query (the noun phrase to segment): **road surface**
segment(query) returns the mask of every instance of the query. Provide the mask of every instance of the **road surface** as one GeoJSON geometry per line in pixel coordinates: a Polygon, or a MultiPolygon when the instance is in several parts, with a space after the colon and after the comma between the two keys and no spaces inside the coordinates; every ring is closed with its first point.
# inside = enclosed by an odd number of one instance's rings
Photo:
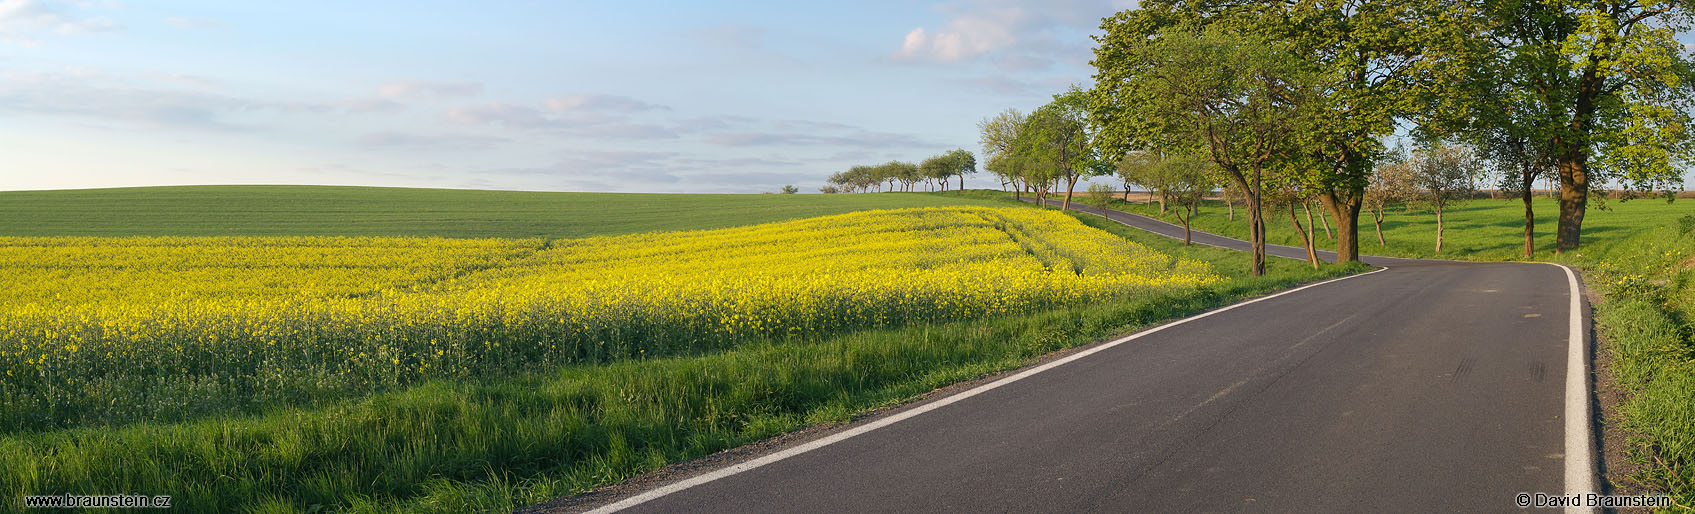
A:
{"type": "MultiPolygon", "coordinates": [[[[1514,497],[1521,492],[1565,493],[1567,480],[1567,381],[1586,374],[1579,359],[1568,377],[1575,284],[1559,266],[1515,263],[1488,264],[1367,258],[1388,268],[1255,301],[1099,347],[987,388],[906,407],[849,437],[765,456],[756,467],[726,468],[685,481],[600,502],[601,512],[1157,512],[1518,512],[1514,497]]],[[[1181,227],[1112,210],[1111,220],[1181,238],[1181,227]]],[[[1246,249],[1246,242],[1195,232],[1196,243],[1246,249]]],[[[1301,248],[1271,247],[1272,254],[1304,259],[1301,248]]]]}

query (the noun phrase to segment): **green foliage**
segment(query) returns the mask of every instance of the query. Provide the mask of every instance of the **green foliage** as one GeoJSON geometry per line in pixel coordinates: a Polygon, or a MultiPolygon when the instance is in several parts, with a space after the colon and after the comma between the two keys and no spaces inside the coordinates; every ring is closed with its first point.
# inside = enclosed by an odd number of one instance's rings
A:
{"type": "Polygon", "coordinates": [[[1682,179],[1681,164],[1695,155],[1695,118],[1691,118],[1695,90],[1689,87],[1695,77],[1695,63],[1675,35],[1689,29],[1694,8],[1686,2],[1582,2],[1571,0],[1472,1],[1470,7],[1479,14],[1469,33],[1477,57],[1467,84],[1469,117],[1464,118],[1492,156],[1504,155],[1520,165],[1514,174],[1521,184],[1534,179],[1527,172],[1556,173],[1567,195],[1559,222],[1559,248],[1576,249],[1592,187],[1615,182],[1641,193],[1678,188],[1682,179]],[[1499,152],[1492,148],[1503,141],[1525,148],[1515,152],[1499,152]]]}
{"type": "Polygon", "coordinates": [[[1445,145],[1414,152],[1410,159],[1391,166],[1403,166],[1407,171],[1406,176],[1410,179],[1411,185],[1401,190],[1402,200],[1427,206],[1439,212],[1449,204],[1469,199],[1476,191],[1476,182],[1483,172],[1482,164],[1467,148],[1453,145],[1445,145]]]}
{"type": "MultiPolygon", "coordinates": [[[[1180,25],[1159,32],[1150,38],[1115,32],[1114,20],[1107,20],[1108,36],[1097,51],[1097,83],[1090,105],[1104,142],[1117,156],[1136,149],[1207,156],[1247,198],[1250,213],[1256,213],[1267,181],[1277,181],[1275,173],[1306,157],[1293,143],[1306,109],[1311,108],[1312,73],[1283,43],[1261,39],[1220,25],[1209,25],[1198,30],[1180,25]]],[[[1261,243],[1262,227],[1258,217],[1251,216],[1250,242],[1261,243]]],[[[1264,257],[1262,244],[1254,244],[1253,268],[1257,274],[1264,257]]]]}
{"type": "Polygon", "coordinates": [[[1217,187],[1217,177],[1216,166],[1209,160],[1198,155],[1188,154],[1168,157],[1160,162],[1157,168],[1157,174],[1163,177],[1159,182],[1161,186],[1156,190],[1164,200],[1192,210],[1200,204],[1203,198],[1217,187]]]}
{"type": "Polygon", "coordinates": [[[1112,187],[1105,184],[1097,183],[1091,183],[1087,190],[1086,200],[1088,204],[1095,207],[1104,209],[1109,205],[1115,192],[1112,187]]]}
{"type": "Polygon", "coordinates": [[[980,140],[986,160],[984,168],[997,176],[1004,182],[1012,183],[1016,187],[1023,178],[1029,165],[1028,160],[1022,157],[1017,150],[1027,116],[1016,109],[1009,108],[1005,111],[979,121],[980,140]]]}
{"type": "Polygon", "coordinates": [[[919,165],[920,175],[928,179],[934,179],[940,182],[945,191],[949,178],[959,175],[962,186],[964,175],[976,173],[976,158],[971,152],[961,149],[955,149],[943,154],[937,155],[926,159],[919,165]]]}
{"type": "Polygon", "coordinates": [[[799,188],[793,185],[785,185],[781,187],[780,192],[783,194],[795,194],[799,192],[799,188]]]}

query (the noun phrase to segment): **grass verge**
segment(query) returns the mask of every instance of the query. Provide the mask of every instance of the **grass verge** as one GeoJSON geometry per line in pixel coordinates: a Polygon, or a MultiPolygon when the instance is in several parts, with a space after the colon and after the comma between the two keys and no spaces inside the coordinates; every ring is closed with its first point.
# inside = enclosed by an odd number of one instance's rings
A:
{"type": "Polygon", "coordinates": [[[1594,307],[1597,330],[1614,358],[1614,378],[1626,393],[1618,408],[1623,419],[1619,426],[1627,433],[1626,455],[1640,470],[1630,479],[1671,497],[1677,506],[1670,511],[1695,513],[1695,256],[1695,232],[1664,225],[1631,237],[1588,247],[1576,261],[1585,267],[1588,286],[1604,292],[1605,300],[1594,307]]]}

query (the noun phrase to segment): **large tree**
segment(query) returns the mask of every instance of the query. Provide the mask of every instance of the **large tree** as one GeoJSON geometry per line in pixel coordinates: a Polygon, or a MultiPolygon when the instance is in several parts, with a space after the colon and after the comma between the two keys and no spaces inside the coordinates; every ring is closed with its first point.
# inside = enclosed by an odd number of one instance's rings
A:
{"type": "Polygon", "coordinates": [[[949,172],[950,175],[959,177],[959,189],[963,190],[964,186],[965,176],[977,173],[977,165],[976,158],[972,152],[962,149],[957,148],[944,154],[947,163],[951,165],[949,172]]]}
{"type": "Polygon", "coordinates": [[[979,121],[980,140],[985,158],[985,168],[1011,184],[1016,198],[1022,191],[1020,184],[1024,163],[1014,151],[1027,116],[1016,109],[1010,108],[1002,112],[979,121]]]}
{"type": "Polygon", "coordinates": [[[1517,195],[1522,202],[1524,210],[1524,240],[1523,257],[1533,257],[1535,218],[1533,203],[1533,187],[1537,179],[1553,176],[1554,158],[1548,139],[1539,133],[1538,127],[1554,107],[1544,103],[1548,98],[1534,90],[1522,88],[1510,81],[1499,78],[1510,74],[1492,74],[1481,79],[1480,101],[1467,130],[1468,139],[1475,145],[1498,179],[1493,184],[1497,190],[1517,195]]]}
{"type": "Polygon", "coordinates": [[[1300,150],[1290,144],[1311,102],[1312,76],[1300,57],[1290,51],[1285,43],[1258,38],[1219,24],[1198,28],[1192,25],[1175,25],[1142,37],[1106,42],[1097,51],[1096,87],[1091,94],[1091,119],[1097,126],[1099,147],[1115,158],[1136,150],[1154,150],[1177,154],[1193,153],[1206,156],[1245,195],[1253,251],[1249,272],[1256,276],[1264,273],[1265,230],[1260,201],[1267,180],[1300,150]]]}
{"type": "Polygon", "coordinates": [[[1025,147],[1030,157],[1048,170],[1048,179],[1063,179],[1066,189],[1061,210],[1068,210],[1077,182],[1082,178],[1110,172],[1111,167],[1102,163],[1091,140],[1088,119],[1088,94],[1075,85],[1064,92],[1054,95],[1051,102],[1036,109],[1026,121],[1026,135],[1030,144],[1025,147]]]}
{"type": "Polygon", "coordinates": [[[1662,0],[1586,1],[1564,0],[1474,0],[1475,9],[1484,14],[1485,25],[1471,32],[1489,51],[1495,72],[1477,78],[1536,95],[1524,100],[1547,108],[1524,117],[1488,108],[1512,109],[1513,104],[1480,104],[1482,122],[1521,125],[1514,129],[1544,143],[1559,182],[1560,212],[1556,234],[1556,252],[1577,248],[1591,188],[1615,180],[1637,190],[1669,189],[1681,183],[1680,164],[1692,155],[1690,108],[1694,97],[1691,55],[1674,36],[1688,29],[1695,4],[1662,0]]]}
{"type": "Polygon", "coordinates": [[[1463,13],[1455,14],[1447,3],[1422,0],[1370,0],[1275,2],[1223,2],[1203,0],[1144,0],[1138,9],[1122,12],[1104,21],[1094,63],[1100,71],[1096,78],[1124,76],[1126,51],[1156,32],[1170,26],[1224,24],[1265,39],[1289,45],[1288,50],[1312,66],[1312,105],[1297,142],[1311,158],[1307,167],[1283,171],[1301,174],[1302,188],[1312,191],[1337,221],[1336,253],[1338,261],[1358,260],[1358,216],[1375,161],[1383,152],[1382,138],[1394,132],[1397,120],[1411,115],[1422,103],[1419,98],[1439,97],[1464,67],[1456,40],[1462,41],[1463,13]]]}

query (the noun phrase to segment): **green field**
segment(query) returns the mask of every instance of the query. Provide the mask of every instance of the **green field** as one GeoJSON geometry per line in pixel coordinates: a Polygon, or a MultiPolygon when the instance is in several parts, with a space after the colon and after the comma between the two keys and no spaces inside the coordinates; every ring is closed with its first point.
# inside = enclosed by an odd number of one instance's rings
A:
{"type": "Polygon", "coordinates": [[[839,195],[772,195],[575,193],[321,186],[179,186],[162,187],[0,192],[0,236],[392,236],[437,237],[572,238],[647,232],[720,228],[875,209],[989,204],[983,200],[910,193],[839,195]]]}

